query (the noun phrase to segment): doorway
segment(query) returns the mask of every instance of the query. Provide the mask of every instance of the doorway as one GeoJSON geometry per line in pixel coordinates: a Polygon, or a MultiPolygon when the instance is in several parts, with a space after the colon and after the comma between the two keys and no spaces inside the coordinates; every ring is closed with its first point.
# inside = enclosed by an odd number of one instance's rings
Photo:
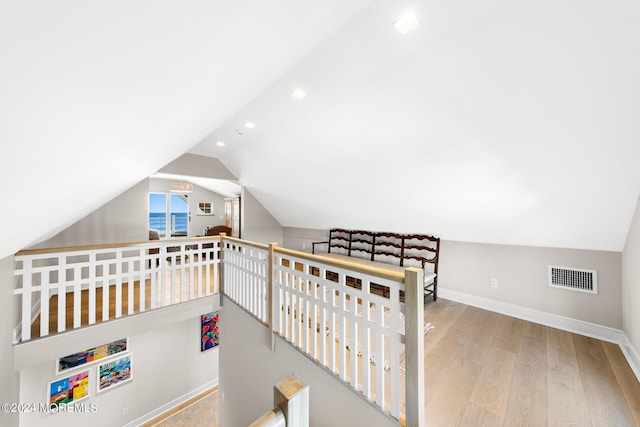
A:
{"type": "Polygon", "coordinates": [[[190,226],[189,195],[178,193],[149,193],[149,216],[148,220],[150,229],[158,230],[161,239],[167,238],[186,237],[190,236],[190,226]]]}

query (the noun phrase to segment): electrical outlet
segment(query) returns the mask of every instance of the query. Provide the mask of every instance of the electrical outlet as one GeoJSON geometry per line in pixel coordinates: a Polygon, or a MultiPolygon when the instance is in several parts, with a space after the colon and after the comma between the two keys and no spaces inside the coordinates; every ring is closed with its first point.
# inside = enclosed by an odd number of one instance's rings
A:
{"type": "Polygon", "coordinates": [[[125,416],[129,414],[129,407],[127,406],[122,408],[122,416],[125,416]]]}
{"type": "Polygon", "coordinates": [[[491,277],[490,280],[490,287],[493,288],[498,288],[498,279],[493,277],[491,277]]]}
{"type": "Polygon", "coordinates": [[[306,245],[304,242],[302,245],[302,249],[305,250],[306,249],[306,245]]]}

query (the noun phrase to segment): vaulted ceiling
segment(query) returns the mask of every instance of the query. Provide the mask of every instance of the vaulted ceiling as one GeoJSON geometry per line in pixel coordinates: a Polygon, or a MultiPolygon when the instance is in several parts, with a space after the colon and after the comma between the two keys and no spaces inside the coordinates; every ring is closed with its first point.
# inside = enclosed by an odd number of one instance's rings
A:
{"type": "Polygon", "coordinates": [[[0,114],[0,171],[5,187],[0,258],[61,230],[185,152],[217,157],[284,226],[323,228],[336,226],[433,233],[450,240],[611,250],[622,250],[640,188],[640,4],[634,1],[572,0],[549,1],[455,0],[444,2],[406,1],[220,1],[55,2],[39,1],[0,4],[0,114]],[[406,34],[399,34],[391,24],[407,10],[413,11],[420,25],[406,34]],[[296,100],[289,95],[296,87],[305,90],[306,98],[296,100]],[[257,125],[251,129],[242,127],[247,120],[257,125]]]}

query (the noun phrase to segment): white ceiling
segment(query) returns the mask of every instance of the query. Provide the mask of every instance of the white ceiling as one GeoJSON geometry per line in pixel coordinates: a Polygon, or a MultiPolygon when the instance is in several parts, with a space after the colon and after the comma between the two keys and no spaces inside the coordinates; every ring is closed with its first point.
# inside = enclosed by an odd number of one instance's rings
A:
{"type": "Polygon", "coordinates": [[[452,0],[445,2],[362,0],[185,1],[141,0],[134,2],[57,0],[0,3],[0,176],[5,183],[0,258],[52,236],[187,151],[218,157],[283,225],[322,228],[337,226],[434,233],[446,239],[621,251],[640,190],[640,82],[640,3],[629,1],[452,0]],[[403,37],[390,24],[405,10],[414,10],[421,24],[403,37]],[[306,99],[292,100],[287,94],[296,86],[308,92],[306,99]],[[235,133],[247,119],[258,125],[241,136],[235,133]],[[214,145],[218,139],[228,144],[222,149],[214,145]]]}
{"type": "Polygon", "coordinates": [[[56,234],[184,153],[272,83],[366,4],[365,0],[306,2],[295,0],[176,1],[162,0],[140,0],[134,1],[33,0],[26,2],[0,2],[0,177],[4,185],[0,258],[56,234]]]}
{"type": "Polygon", "coordinates": [[[572,1],[494,1],[457,0],[444,2],[373,2],[222,125],[191,152],[218,157],[283,225],[315,228],[344,227],[433,233],[450,240],[621,251],[640,192],[640,25],[639,2],[572,1]],[[390,24],[406,9],[414,10],[421,24],[413,31],[401,36],[390,24]],[[302,100],[291,99],[287,93],[299,85],[309,94],[302,100]],[[258,125],[241,136],[234,132],[248,119],[258,125]],[[227,144],[223,149],[214,145],[219,139],[227,144]]]}

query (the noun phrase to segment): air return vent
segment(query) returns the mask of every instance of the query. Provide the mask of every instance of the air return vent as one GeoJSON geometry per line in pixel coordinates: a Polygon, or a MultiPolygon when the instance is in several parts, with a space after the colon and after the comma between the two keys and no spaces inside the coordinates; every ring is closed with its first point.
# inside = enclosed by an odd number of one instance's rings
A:
{"type": "Polygon", "coordinates": [[[549,286],[559,288],[597,294],[597,272],[594,270],[587,270],[567,267],[555,266],[549,266],[549,286]]]}

